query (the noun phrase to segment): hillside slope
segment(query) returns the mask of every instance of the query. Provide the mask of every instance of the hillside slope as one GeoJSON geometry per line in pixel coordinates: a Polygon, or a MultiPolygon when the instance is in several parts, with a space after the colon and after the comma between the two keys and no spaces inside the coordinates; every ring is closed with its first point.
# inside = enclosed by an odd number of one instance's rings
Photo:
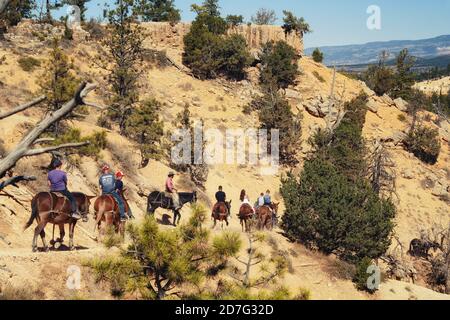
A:
{"type": "MultiPolygon", "coordinates": [[[[65,290],[66,267],[106,253],[100,244],[93,240],[93,222],[81,223],[76,232],[75,241],[79,250],[74,252],[31,253],[32,228],[24,232],[21,228],[30,215],[29,202],[33,194],[45,185],[45,174],[40,167],[48,165],[49,155],[21,160],[16,167],[16,173],[36,174],[40,180],[17,189],[11,188],[5,190],[15,198],[0,196],[0,282],[7,281],[15,285],[43,286],[51,275],[55,275],[55,282],[41,288],[46,298],[73,298],[75,293],[65,290]]],[[[229,82],[223,80],[201,81],[193,78],[173,66],[148,68],[142,81],[141,98],[154,97],[166,104],[162,114],[167,131],[178,112],[188,103],[193,119],[204,119],[206,128],[245,128],[258,126],[257,118],[242,114],[242,108],[258,91],[258,86],[253,81],[229,82]]],[[[421,229],[449,222],[449,204],[443,190],[449,179],[449,149],[448,138],[443,130],[442,150],[438,163],[433,166],[425,165],[398,146],[390,150],[395,161],[397,175],[398,211],[396,233],[405,248],[411,239],[417,237],[421,229]],[[435,190],[440,186],[440,194],[435,190]]],[[[290,272],[280,281],[296,292],[302,287],[311,290],[313,299],[446,299],[450,297],[425,289],[423,279],[416,285],[395,281],[385,282],[375,296],[369,296],[356,290],[350,279],[346,278],[340,263],[333,258],[309,251],[299,245],[288,242],[276,228],[269,236],[277,246],[276,250],[287,251],[292,267],[290,272]]],[[[96,185],[99,165],[106,160],[115,168],[125,170],[132,208],[139,222],[145,215],[145,200],[137,195],[139,190],[147,192],[162,189],[169,167],[167,162],[152,161],[145,169],[138,169],[139,155],[134,144],[110,129],[108,133],[109,145],[99,160],[83,157],[80,166],[71,170],[69,188],[91,194],[98,194],[96,185]]],[[[0,98],[9,109],[39,93],[37,83],[41,72],[40,67],[32,72],[23,72],[18,63],[19,57],[29,55],[44,61],[48,51],[47,46],[30,35],[26,37],[18,37],[0,48],[0,56],[6,59],[0,66],[0,98]]],[[[282,201],[278,191],[283,172],[272,176],[261,175],[258,166],[221,165],[211,167],[205,193],[199,191],[204,202],[210,206],[218,185],[222,185],[232,201],[233,216],[228,230],[242,232],[236,216],[240,189],[247,190],[252,201],[265,189],[273,190],[275,201],[282,201]]],[[[299,152],[303,158],[307,156],[308,149],[307,140],[317,127],[325,125],[325,121],[310,114],[304,107],[314,99],[329,97],[333,71],[304,57],[299,66],[302,72],[297,85],[286,92],[295,113],[302,112],[302,132],[303,148],[299,152]]],[[[362,83],[337,74],[335,91],[346,102],[363,90],[371,96],[372,112],[368,112],[364,133],[369,142],[374,139],[388,139],[394,137],[407,128],[407,123],[399,120],[399,115],[407,116],[388,99],[379,99],[362,83]]],[[[93,78],[101,87],[90,99],[106,104],[101,72],[92,62],[98,51],[97,43],[81,42],[65,50],[73,59],[81,77],[93,78]]],[[[41,110],[35,109],[0,122],[0,134],[7,148],[11,148],[42,115],[41,110]]],[[[95,286],[88,270],[83,268],[83,286],[80,295],[85,298],[109,298],[107,288],[95,286]]],[[[95,131],[105,130],[95,125],[99,112],[94,109],[86,119],[71,123],[86,135],[95,131]]],[[[184,190],[189,191],[194,189],[187,176],[179,175],[176,182],[184,190]]],[[[157,220],[164,222],[171,219],[163,209],[156,212],[157,220]]],[[[190,210],[187,206],[182,213],[182,222],[188,219],[190,210]]],[[[169,54],[181,57],[181,52],[172,48],[169,54]]],[[[213,233],[223,232],[218,225],[213,233]]],[[[272,250],[266,244],[262,250],[272,250]]],[[[51,226],[46,231],[51,236],[51,226]]],[[[207,227],[213,223],[207,220],[207,227]]],[[[172,228],[163,224],[162,228],[172,228]]]]}

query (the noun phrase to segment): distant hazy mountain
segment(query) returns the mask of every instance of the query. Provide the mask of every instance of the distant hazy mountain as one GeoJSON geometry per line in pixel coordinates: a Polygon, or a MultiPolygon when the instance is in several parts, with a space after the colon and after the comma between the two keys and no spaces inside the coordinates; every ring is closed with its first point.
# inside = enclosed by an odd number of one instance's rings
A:
{"type": "MultiPolygon", "coordinates": [[[[378,60],[380,52],[386,50],[391,54],[390,58],[394,58],[396,54],[405,48],[409,49],[411,55],[421,58],[429,59],[441,56],[450,55],[450,35],[444,35],[435,38],[419,40],[398,40],[383,42],[373,42],[365,44],[356,45],[330,46],[319,47],[325,56],[325,64],[330,65],[334,64],[339,65],[354,65],[372,63],[378,60]]],[[[315,48],[309,48],[305,50],[306,55],[311,55],[315,48]]]]}

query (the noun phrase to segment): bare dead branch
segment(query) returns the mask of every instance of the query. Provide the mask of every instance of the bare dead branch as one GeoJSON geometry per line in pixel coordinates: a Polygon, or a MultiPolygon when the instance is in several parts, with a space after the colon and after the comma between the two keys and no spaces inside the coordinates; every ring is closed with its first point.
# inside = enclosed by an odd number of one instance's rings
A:
{"type": "Polygon", "coordinates": [[[55,141],[55,138],[50,138],[50,137],[48,138],[41,138],[36,140],[33,144],[38,144],[51,142],[55,141]]]}
{"type": "Polygon", "coordinates": [[[10,178],[0,183],[0,190],[1,190],[10,185],[17,186],[16,184],[22,181],[35,181],[36,179],[36,177],[32,176],[16,176],[11,178],[10,178]]]}
{"type": "Polygon", "coordinates": [[[74,143],[60,144],[62,145],[53,146],[42,148],[32,149],[25,152],[23,156],[26,157],[30,156],[34,156],[62,149],[69,148],[75,148],[84,146],[89,145],[90,141],[85,141],[87,142],[74,143]]]}
{"type": "MultiPolygon", "coordinates": [[[[76,91],[73,98],[62,106],[60,109],[48,114],[25,136],[12,152],[10,152],[7,156],[0,160],[0,177],[4,176],[6,172],[14,166],[18,160],[25,156],[32,156],[60,149],[61,147],[55,147],[39,149],[29,149],[40,136],[43,133],[53,124],[61,120],[73,111],[77,106],[85,104],[84,103],[83,99],[87,96],[89,92],[95,89],[96,85],[83,82],[76,91]]],[[[69,147],[74,147],[73,145],[69,145],[69,147]]]]}
{"type": "Polygon", "coordinates": [[[40,103],[46,99],[46,97],[44,96],[40,96],[40,97],[35,99],[35,100],[28,102],[4,113],[0,114],[0,120],[1,120],[13,115],[30,108],[40,103]]]}

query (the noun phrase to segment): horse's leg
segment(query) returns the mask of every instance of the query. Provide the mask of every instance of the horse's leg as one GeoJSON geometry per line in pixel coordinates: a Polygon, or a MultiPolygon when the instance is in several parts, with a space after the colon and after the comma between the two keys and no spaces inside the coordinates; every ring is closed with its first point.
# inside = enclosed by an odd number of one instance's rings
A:
{"type": "Polygon", "coordinates": [[[43,228],[43,221],[41,220],[35,228],[34,233],[32,244],[32,251],[35,252],[38,250],[37,243],[37,238],[38,236],[41,232],[43,228]]]}
{"type": "Polygon", "coordinates": [[[60,243],[63,243],[64,242],[65,232],[65,228],[64,224],[59,224],[60,234],[60,238],[58,239],[60,243]]]}
{"type": "Polygon", "coordinates": [[[50,245],[54,247],[55,243],[55,238],[54,240],[55,232],[55,224],[53,224],[52,233],[52,240],[50,240],[50,245]]]}
{"type": "Polygon", "coordinates": [[[76,224],[76,219],[74,222],[69,224],[69,250],[71,251],[75,250],[74,243],[74,232],[76,224]]]}
{"type": "Polygon", "coordinates": [[[45,239],[45,224],[44,226],[40,232],[40,234],[43,245],[44,252],[48,252],[49,250],[48,246],[45,239]]]}

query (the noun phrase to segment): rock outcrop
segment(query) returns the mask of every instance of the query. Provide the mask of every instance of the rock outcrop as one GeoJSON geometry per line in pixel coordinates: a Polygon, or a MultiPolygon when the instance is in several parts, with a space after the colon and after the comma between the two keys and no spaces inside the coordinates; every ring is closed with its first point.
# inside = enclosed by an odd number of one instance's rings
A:
{"type": "MultiPolygon", "coordinates": [[[[228,34],[241,34],[246,40],[248,45],[252,51],[257,51],[266,43],[272,40],[276,41],[281,40],[285,41],[296,49],[298,54],[303,54],[303,39],[293,33],[290,35],[285,36],[284,30],[280,26],[260,25],[242,25],[229,29],[228,34]]],[[[153,47],[167,47],[175,49],[183,49],[183,38],[189,31],[192,23],[179,23],[174,25],[164,22],[147,22],[142,24],[148,35],[146,40],[147,44],[153,47]]]]}

